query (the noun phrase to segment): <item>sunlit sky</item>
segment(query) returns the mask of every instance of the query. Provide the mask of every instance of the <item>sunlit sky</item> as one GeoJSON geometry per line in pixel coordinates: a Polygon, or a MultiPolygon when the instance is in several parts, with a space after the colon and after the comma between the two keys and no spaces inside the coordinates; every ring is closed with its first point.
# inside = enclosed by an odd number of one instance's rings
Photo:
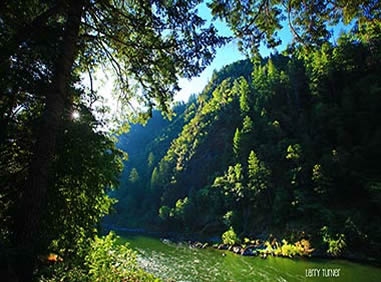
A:
{"type": "MultiPolygon", "coordinates": [[[[186,79],[180,79],[180,85],[181,89],[175,97],[175,101],[187,101],[188,97],[193,93],[197,94],[200,93],[211,77],[214,70],[219,70],[224,66],[246,57],[238,50],[237,41],[235,40],[217,50],[215,58],[211,65],[210,65],[197,77],[190,80],[186,79]]],[[[222,36],[232,36],[233,34],[225,23],[218,20],[213,20],[209,9],[204,2],[199,8],[199,14],[203,19],[207,20],[207,26],[212,22],[222,36]]],[[[292,41],[292,36],[288,29],[286,27],[278,34],[282,40],[282,44],[277,49],[280,51],[284,49],[288,43],[292,41]]],[[[260,48],[260,53],[262,57],[270,56],[268,55],[275,50],[271,50],[262,45],[260,48]]]]}
{"type": "MultiPolygon", "coordinates": [[[[214,70],[219,70],[224,66],[246,57],[238,50],[237,40],[233,40],[233,41],[217,50],[214,60],[199,76],[191,79],[180,78],[179,85],[181,89],[174,98],[175,101],[187,101],[190,95],[200,93],[212,76],[214,70]]],[[[99,91],[106,100],[106,104],[110,107],[112,112],[118,112],[118,107],[117,100],[112,95],[113,84],[111,75],[106,75],[103,70],[98,70],[95,76],[99,79],[94,84],[95,88],[99,91]]],[[[209,9],[204,2],[198,7],[199,15],[207,21],[207,26],[211,23],[213,23],[221,35],[228,36],[233,35],[227,25],[219,20],[213,20],[209,9]]],[[[277,47],[278,52],[284,50],[288,43],[292,42],[292,36],[290,31],[287,26],[287,23],[283,23],[284,28],[278,33],[279,37],[282,41],[281,45],[277,47]]],[[[259,50],[262,57],[266,57],[275,52],[275,50],[268,49],[266,46],[261,45],[259,50]]],[[[334,38],[337,38],[338,34],[346,28],[342,24],[332,28],[334,31],[334,38]]],[[[88,78],[84,77],[85,84],[89,85],[88,78]]]]}

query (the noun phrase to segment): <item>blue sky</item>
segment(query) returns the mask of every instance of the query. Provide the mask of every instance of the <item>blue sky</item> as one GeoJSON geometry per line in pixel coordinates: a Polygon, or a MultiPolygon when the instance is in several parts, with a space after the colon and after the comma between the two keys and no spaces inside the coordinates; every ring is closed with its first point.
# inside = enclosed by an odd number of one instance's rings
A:
{"type": "MultiPolygon", "coordinates": [[[[189,80],[181,78],[179,84],[181,89],[175,97],[175,101],[187,101],[189,96],[194,93],[196,94],[200,93],[212,76],[213,71],[221,69],[224,66],[246,57],[238,50],[237,41],[236,39],[228,44],[218,49],[214,60],[200,75],[189,80]]],[[[203,2],[199,7],[199,15],[206,20],[208,24],[213,23],[221,35],[227,36],[231,36],[232,33],[226,24],[218,20],[212,21],[210,10],[203,2]]],[[[283,29],[278,32],[278,36],[282,40],[282,44],[276,48],[279,52],[284,50],[288,44],[292,42],[292,35],[286,23],[283,24],[283,29]]],[[[334,34],[333,39],[337,38],[341,32],[350,29],[348,28],[354,24],[347,26],[340,24],[332,28],[334,34]]],[[[262,44],[259,50],[262,57],[266,57],[275,52],[262,44]]]]}
{"type": "MultiPolygon", "coordinates": [[[[197,94],[201,92],[212,76],[214,70],[219,70],[224,66],[246,57],[238,51],[237,40],[233,40],[228,44],[218,49],[213,61],[200,75],[189,80],[181,78],[179,82],[181,89],[174,98],[175,101],[184,101],[186,102],[191,94],[197,94]]],[[[117,100],[112,93],[113,85],[113,80],[111,75],[109,75],[107,70],[99,69],[94,76],[99,78],[94,81],[94,86],[101,93],[105,100],[104,104],[110,107],[112,113],[118,115],[119,109],[117,100]]],[[[213,21],[209,8],[204,3],[200,5],[198,10],[201,17],[207,20],[207,25],[213,23],[221,35],[230,36],[233,34],[232,33],[225,23],[218,20],[213,21]]],[[[279,36],[282,41],[281,45],[277,47],[278,52],[284,50],[288,43],[292,42],[292,36],[285,22],[283,30],[279,31],[279,36]]],[[[261,45],[259,50],[262,57],[268,56],[275,50],[271,50],[262,45],[261,45]]],[[[333,28],[335,33],[333,38],[337,38],[338,35],[342,30],[349,29],[341,24],[333,28]]],[[[84,76],[84,84],[89,85],[87,76],[84,76]]],[[[137,106],[136,101],[132,101],[132,104],[137,106]]]]}
{"type": "MultiPolygon", "coordinates": [[[[194,93],[197,94],[201,92],[211,77],[214,70],[218,70],[227,65],[241,59],[245,59],[245,57],[238,49],[237,40],[233,40],[233,41],[217,50],[215,58],[211,64],[197,77],[190,79],[180,79],[180,85],[181,89],[175,97],[175,101],[187,101],[189,96],[194,93]]],[[[228,36],[232,36],[232,33],[226,24],[218,20],[212,21],[212,17],[209,9],[204,2],[199,8],[199,15],[209,23],[213,23],[221,35],[228,36]]],[[[288,43],[292,41],[292,34],[285,28],[280,31],[279,35],[282,40],[282,44],[277,49],[280,51],[284,49],[288,43]]],[[[260,47],[260,53],[262,57],[268,56],[275,50],[271,50],[262,45],[260,47]]]]}

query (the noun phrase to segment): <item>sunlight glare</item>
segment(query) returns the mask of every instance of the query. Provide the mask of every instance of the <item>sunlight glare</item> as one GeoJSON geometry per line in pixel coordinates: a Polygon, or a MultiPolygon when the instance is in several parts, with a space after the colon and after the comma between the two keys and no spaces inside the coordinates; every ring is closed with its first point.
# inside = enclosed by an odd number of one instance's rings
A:
{"type": "Polygon", "coordinates": [[[77,111],[73,111],[72,113],[72,117],[74,120],[78,120],[80,117],[80,113],[77,111]]]}

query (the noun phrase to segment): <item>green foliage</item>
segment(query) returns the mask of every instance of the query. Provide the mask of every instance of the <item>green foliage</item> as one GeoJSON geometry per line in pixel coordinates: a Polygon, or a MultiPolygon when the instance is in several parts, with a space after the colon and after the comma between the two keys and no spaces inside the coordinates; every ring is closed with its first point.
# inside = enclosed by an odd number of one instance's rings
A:
{"type": "Polygon", "coordinates": [[[246,134],[250,134],[252,132],[253,128],[253,122],[249,116],[245,116],[243,122],[243,124],[242,133],[246,134]]]}
{"type": "Polygon", "coordinates": [[[43,225],[50,249],[61,254],[75,254],[87,237],[91,237],[97,232],[96,228],[104,216],[108,214],[116,200],[109,197],[108,192],[116,188],[119,184],[119,176],[123,168],[123,153],[116,148],[112,139],[98,132],[90,125],[94,118],[84,109],[81,113],[81,119],[75,122],[67,121],[63,124],[57,147],[57,154],[54,164],[55,178],[52,178],[52,185],[48,192],[46,210],[49,211],[44,218],[43,225]]]}
{"type": "Polygon", "coordinates": [[[276,255],[279,255],[292,258],[293,257],[299,254],[299,248],[296,246],[292,244],[289,244],[286,240],[282,240],[282,246],[279,247],[275,252],[276,255]]]}
{"type": "Polygon", "coordinates": [[[239,129],[237,128],[234,135],[233,142],[233,151],[236,158],[239,159],[241,146],[241,134],[239,129]]]}
{"type": "Polygon", "coordinates": [[[336,257],[337,256],[341,255],[347,246],[345,236],[344,234],[335,234],[337,235],[333,236],[330,234],[327,226],[325,226],[321,228],[322,238],[323,236],[323,242],[324,242],[328,244],[328,248],[326,252],[331,255],[336,257]]]}
{"type": "MultiPolygon", "coordinates": [[[[154,106],[169,114],[171,110],[169,105],[178,89],[179,77],[189,78],[198,74],[212,61],[216,49],[227,40],[217,35],[216,29],[211,25],[207,27],[197,11],[198,1],[155,1],[151,3],[108,1],[25,1],[15,3],[0,3],[0,91],[2,95],[0,103],[1,207],[1,234],[7,234],[4,239],[10,248],[24,248],[36,255],[52,244],[59,249],[60,242],[66,241],[64,249],[71,243],[76,246],[77,239],[94,233],[101,217],[107,214],[112,202],[107,196],[107,191],[116,187],[121,166],[120,155],[104,131],[110,127],[110,121],[96,117],[108,116],[102,95],[93,89],[94,73],[100,66],[112,71],[114,87],[121,109],[117,118],[142,121],[151,116],[154,106]],[[132,115],[131,100],[139,102],[138,112],[144,108],[147,112],[132,115]],[[82,84],[84,74],[89,75],[90,89],[82,84]],[[80,118],[72,118],[73,111],[80,111],[80,118]]],[[[117,126],[125,129],[130,126],[124,123],[117,126]]],[[[31,276],[32,266],[27,270],[31,276]]],[[[29,264],[35,260],[31,258],[29,264]]]]}
{"type": "Polygon", "coordinates": [[[48,267],[43,269],[38,275],[38,281],[46,282],[65,281],[90,281],[89,276],[85,268],[78,265],[74,266],[70,265],[64,262],[58,264],[54,264],[48,267]]]}
{"type": "Polygon", "coordinates": [[[332,185],[332,178],[328,175],[327,174],[329,173],[324,172],[322,167],[320,164],[316,164],[313,166],[312,173],[312,181],[317,185],[314,189],[317,193],[322,194],[326,194],[331,187],[332,185]]]}
{"type": "Polygon", "coordinates": [[[225,225],[229,227],[230,226],[232,225],[232,220],[234,216],[234,215],[233,211],[228,211],[223,217],[223,221],[225,225]]]}
{"type": "Polygon", "coordinates": [[[142,269],[138,267],[136,260],[136,253],[128,248],[128,244],[121,245],[116,243],[117,239],[113,233],[109,233],[108,235],[102,238],[96,237],[91,245],[88,253],[85,258],[85,266],[89,269],[88,273],[91,281],[160,281],[154,278],[152,275],[145,273],[142,269]]]}
{"type": "Polygon", "coordinates": [[[225,1],[219,0],[214,0],[207,4],[211,9],[213,15],[225,21],[233,31],[234,35],[240,39],[240,44],[241,48],[251,50],[254,54],[258,54],[258,50],[260,43],[264,43],[267,47],[273,47],[278,46],[282,42],[278,35],[279,29],[280,31],[286,22],[294,37],[294,41],[306,47],[320,45],[328,40],[332,36],[328,27],[339,23],[348,24],[354,20],[354,30],[359,29],[363,26],[370,26],[374,27],[378,23],[377,19],[379,15],[381,7],[378,1],[331,1],[327,0],[315,2],[312,1],[308,2],[299,0],[295,1],[255,1],[229,0],[225,1]]]}
{"type": "Polygon", "coordinates": [[[255,194],[257,194],[267,189],[268,187],[269,181],[268,181],[270,174],[270,170],[261,162],[259,160],[254,152],[255,151],[251,151],[249,156],[248,163],[248,168],[247,172],[248,184],[249,188],[255,192],[255,194]]]}
{"type": "Polygon", "coordinates": [[[39,281],[127,281],[160,281],[160,280],[142,270],[138,265],[136,259],[136,253],[128,248],[128,243],[122,244],[118,243],[118,238],[114,233],[110,232],[109,234],[103,237],[96,236],[85,249],[83,254],[84,256],[82,265],[77,261],[73,263],[70,259],[55,263],[41,270],[39,274],[39,281]]]}
{"type": "Polygon", "coordinates": [[[171,209],[167,206],[162,206],[161,208],[160,206],[159,213],[159,217],[163,220],[165,220],[169,218],[170,217],[171,209]]]}
{"type": "Polygon", "coordinates": [[[174,215],[175,217],[180,219],[184,219],[185,210],[189,204],[188,197],[183,198],[185,199],[181,199],[177,200],[176,204],[175,205],[174,215]]]}
{"type": "MultiPolygon", "coordinates": [[[[286,17],[296,39],[286,54],[237,62],[215,73],[199,97],[170,108],[169,103],[178,89],[178,78],[197,75],[212,61],[215,50],[226,40],[216,35],[215,27],[204,28],[204,22],[196,13],[198,1],[181,1],[125,2],[121,5],[114,1],[65,1],[65,6],[52,1],[9,1],[0,8],[0,93],[4,94],[0,101],[0,246],[11,249],[27,243],[34,253],[52,250],[63,256],[79,259],[85,253],[87,238],[93,237],[101,220],[115,202],[110,196],[116,196],[120,201],[116,207],[119,224],[153,224],[161,223],[166,227],[190,225],[192,230],[222,229],[224,223],[243,233],[254,232],[263,227],[284,229],[307,224],[312,233],[319,231],[320,221],[328,225],[322,230],[328,253],[337,257],[348,247],[381,257],[380,184],[381,132],[379,128],[381,98],[380,1],[266,1],[214,0],[208,3],[214,16],[226,21],[233,32],[241,41],[241,47],[257,53],[260,42],[272,47],[281,43],[277,35],[286,17]],[[145,128],[128,124],[120,125],[121,129],[130,128],[132,133],[120,137],[118,146],[130,150],[130,163],[121,178],[122,190],[111,192],[118,184],[124,156],[115,146],[113,138],[103,132],[107,121],[97,117],[108,114],[106,108],[93,106],[102,103],[100,93],[80,87],[82,74],[88,73],[92,83],[94,70],[101,65],[110,67],[114,72],[123,114],[134,96],[147,112],[129,120],[143,120],[153,115],[152,123],[147,123],[145,128]],[[350,31],[330,44],[328,26],[351,22],[350,31]],[[155,105],[174,117],[167,122],[153,110],[155,105]],[[73,110],[80,113],[80,118],[72,119],[73,110]],[[334,236],[327,230],[344,230],[334,236]],[[371,246],[363,251],[364,239],[371,246]],[[190,216],[201,219],[191,223],[190,216]]],[[[97,248],[88,253],[87,260],[94,277],[121,274],[105,257],[113,239],[106,237],[105,242],[95,241],[97,248]],[[107,275],[106,268],[115,270],[107,275]]],[[[300,241],[297,246],[284,241],[278,252],[289,257],[310,249],[300,241]]],[[[83,280],[85,273],[82,268],[71,267],[66,279],[83,280]]]]}
{"type": "Polygon", "coordinates": [[[263,252],[268,254],[272,254],[272,255],[292,258],[296,256],[310,256],[314,249],[312,249],[309,241],[305,239],[300,240],[293,244],[284,239],[282,240],[282,244],[280,244],[274,239],[271,243],[267,241],[263,244],[267,247],[266,248],[263,252]]]}
{"type": "Polygon", "coordinates": [[[238,201],[243,198],[244,198],[245,187],[243,185],[242,181],[244,176],[243,173],[242,166],[241,164],[237,164],[234,166],[229,166],[228,170],[225,174],[224,176],[216,178],[213,185],[215,187],[222,188],[225,192],[225,196],[231,195],[237,201],[238,201]]]}
{"type": "Polygon", "coordinates": [[[301,147],[300,144],[297,144],[293,145],[289,145],[287,149],[287,152],[286,159],[294,160],[298,160],[301,156],[302,155],[301,151],[301,147]]]}
{"type": "Polygon", "coordinates": [[[259,161],[254,151],[251,151],[249,156],[248,163],[248,177],[252,179],[254,179],[258,173],[260,168],[259,165],[259,161]]]}
{"type": "Polygon", "coordinates": [[[239,100],[240,104],[240,108],[242,113],[246,113],[250,111],[249,97],[250,93],[249,89],[249,85],[245,79],[243,78],[242,78],[234,83],[239,83],[239,90],[240,96],[239,100]]]}
{"type": "Polygon", "coordinates": [[[148,168],[150,168],[154,165],[155,157],[153,153],[151,151],[148,156],[147,163],[148,161],[148,168]]]}
{"type": "Polygon", "coordinates": [[[137,183],[139,180],[139,176],[138,172],[136,168],[133,168],[130,173],[129,178],[129,182],[135,184],[133,183],[137,183]]]}
{"type": "Polygon", "coordinates": [[[231,246],[239,243],[240,241],[233,228],[234,227],[230,227],[229,230],[228,230],[222,234],[222,240],[223,244],[229,245],[231,246]]]}
{"type": "Polygon", "coordinates": [[[151,177],[151,181],[150,183],[152,188],[156,186],[155,185],[159,184],[158,183],[159,175],[158,176],[158,171],[157,167],[155,167],[152,173],[151,177]]]}
{"type": "Polygon", "coordinates": [[[299,254],[297,246],[293,245],[294,244],[289,244],[286,240],[282,240],[282,244],[277,250],[276,248],[275,254],[278,255],[289,257],[294,257],[294,256],[299,254]]]}
{"type": "MultiPolygon", "coordinates": [[[[381,118],[380,83],[378,78],[381,73],[378,56],[379,48],[373,44],[359,41],[355,35],[346,35],[341,38],[337,45],[325,44],[319,49],[312,49],[308,52],[301,46],[286,55],[274,55],[256,62],[251,77],[245,76],[247,95],[243,99],[240,90],[243,79],[236,77],[238,63],[232,66],[232,73],[216,72],[206,90],[188,110],[193,116],[172,134],[166,146],[150,146],[143,155],[153,152],[160,160],[157,167],[154,193],[142,192],[137,199],[146,199],[145,207],[154,207],[154,215],[162,207],[167,206],[165,221],[144,221],[150,224],[160,223],[163,228],[177,230],[181,227],[192,231],[217,232],[231,226],[240,234],[248,235],[264,227],[276,231],[303,228],[310,230],[309,239],[317,243],[323,239],[318,236],[322,221],[331,229],[340,231],[345,237],[331,236],[332,250],[342,247],[343,240],[348,248],[376,255],[380,250],[376,243],[381,240],[380,221],[375,212],[381,212],[378,203],[380,199],[380,166],[377,158],[381,157],[381,135],[377,121],[381,118]],[[181,206],[186,197],[187,202],[179,216],[175,216],[177,203],[181,206]],[[250,110],[242,112],[241,101],[246,102],[250,110]],[[369,243],[374,247],[364,250],[363,245],[369,243]],[[348,227],[346,223],[349,217],[353,223],[348,227]],[[188,220],[197,216],[198,221],[188,220]]],[[[300,241],[294,244],[286,243],[283,252],[285,256],[294,255],[295,250],[308,254],[309,247],[300,241]]],[[[151,180],[153,172],[141,184],[143,190],[151,180]]],[[[151,171],[144,167],[139,171],[151,171]]]]}

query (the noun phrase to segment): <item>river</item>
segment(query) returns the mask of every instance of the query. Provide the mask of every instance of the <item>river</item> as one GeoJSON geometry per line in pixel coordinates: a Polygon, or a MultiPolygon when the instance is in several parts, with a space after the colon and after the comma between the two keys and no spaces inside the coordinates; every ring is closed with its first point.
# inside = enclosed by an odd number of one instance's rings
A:
{"type": "Polygon", "coordinates": [[[121,241],[128,242],[130,247],[138,252],[138,262],[143,269],[165,280],[176,281],[238,281],[322,281],[327,282],[331,281],[360,282],[381,282],[381,268],[341,260],[311,259],[300,258],[294,259],[271,257],[264,259],[257,257],[246,257],[234,254],[230,252],[217,250],[211,248],[203,249],[191,248],[187,244],[175,243],[166,240],[133,234],[120,233],[121,241]]]}

